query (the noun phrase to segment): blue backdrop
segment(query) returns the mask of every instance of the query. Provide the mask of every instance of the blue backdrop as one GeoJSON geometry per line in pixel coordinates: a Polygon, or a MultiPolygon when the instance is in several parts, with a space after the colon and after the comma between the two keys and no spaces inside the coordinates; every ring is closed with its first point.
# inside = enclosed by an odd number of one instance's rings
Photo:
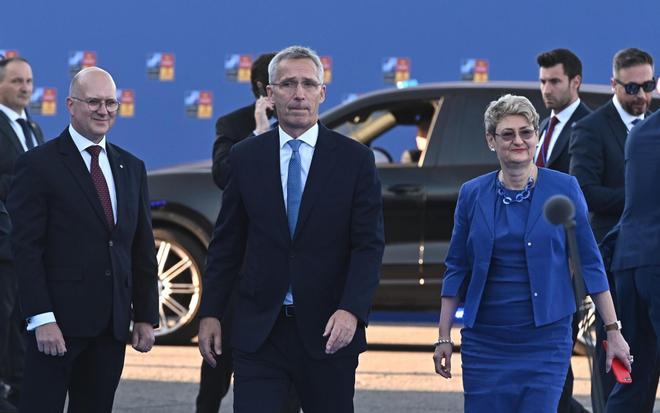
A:
{"type": "Polygon", "coordinates": [[[323,110],[340,103],[348,94],[365,92],[385,87],[381,66],[384,58],[391,56],[410,57],[412,64],[412,77],[421,82],[459,80],[461,58],[484,58],[489,60],[491,80],[537,80],[536,53],[556,47],[569,47],[583,59],[585,82],[607,84],[611,75],[611,58],[616,51],[625,47],[640,47],[660,59],[659,28],[660,2],[649,0],[556,1],[544,2],[533,0],[487,1],[408,0],[404,1],[340,0],[322,2],[294,1],[118,0],[102,2],[85,0],[27,0],[3,2],[0,29],[0,49],[15,49],[32,63],[36,86],[56,87],[58,108],[56,116],[35,116],[49,138],[56,136],[68,122],[64,105],[69,79],[68,59],[70,51],[89,50],[97,52],[98,65],[112,72],[119,88],[133,89],[136,94],[135,117],[118,119],[109,139],[145,159],[149,168],[208,158],[211,150],[215,117],[253,101],[248,84],[231,82],[225,79],[224,60],[227,54],[257,54],[295,44],[305,45],[333,58],[333,78],[323,110]],[[161,82],[147,79],[146,58],[149,52],[173,52],[176,58],[174,82],[161,82]],[[184,110],[184,93],[189,90],[211,90],[214,95],[213,119],[203,120],[187,117],[184,110]]]}

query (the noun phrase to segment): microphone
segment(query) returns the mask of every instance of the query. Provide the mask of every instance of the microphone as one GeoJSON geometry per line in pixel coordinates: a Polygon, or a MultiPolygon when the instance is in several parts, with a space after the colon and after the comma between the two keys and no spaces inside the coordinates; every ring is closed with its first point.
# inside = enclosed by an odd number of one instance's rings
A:
{"type": "MultiPolygon", "coordinates": [[[[584,285],[580,256],[575,231],[576,224],[575,219],[575,206],[571,199],[563,195],[554,195],[547,200],[544,205],[544,217],[550,223],[554,225],[563,225],[565,230],[571,267],[573,274],[572,278],[576,303],[581,320],[586,320],[586,309],[582,304],[586,295],[584,285]]],[[[602,405],[601,388],[600,367],[596,361],[593,365],[592,381],[594,382],[594,389],[596,396],[596,404],[593,406],[594,412],[604,412],[604,406],[602,405]]],[[[594,359],[594,348],[591,346],[592,340],[587,328],[581,331],[587,345],[587,357],[590,365],[594,359]]]]}
{"type": "Polygon", "coordinates": [[[551,224],[555,225],[566,224],[573,220],[575,213],[575,207],[572,201],[567,197],[563,195],[556,195],[548,199],[544,205],[544,216],[551,224]]]}

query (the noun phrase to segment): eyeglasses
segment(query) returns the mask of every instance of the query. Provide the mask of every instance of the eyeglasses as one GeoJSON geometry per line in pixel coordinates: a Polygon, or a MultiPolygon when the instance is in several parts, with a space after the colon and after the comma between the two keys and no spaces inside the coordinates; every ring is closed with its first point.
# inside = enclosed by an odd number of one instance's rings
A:
{"type": "Polygon", "coordinates": [[[501,133],[494,133],[494,135],[500,137],[503,141],[510,142],[514,140],[516,136],[520,136],[521,140],[528,140],[535,136],[536,130],[530,128],[526,128],[521,130],[517,132],[514,130],[505,130],[501,133]]]}
{"type": "Polygon", "coordinates": [[[616,83],[624,87],[626,94],[631,95],[635,95],[639,93],[640,88],[647,93],[653,92],[656,87],[657,83],[657,79],[655,77],[651,80],[647,81],[640,84],[632,82],[626,83],[625,84],[618,79],[614,79],[616,83]]]}
{"type": "Polygon", "coordinates": [[[86,99],[82,99],[74,97],[69,97],[73,100],[86,103],[90,111],[96,111],[100,109],[102,104],[104,104],[108,112],[113,112],[117,111],[120,105],[120,102],[114,99],[103,100],[95,98],[86,99]]]}
{"type": "Polygon", "coordinates": [[[302,85],[303,90],[306,92],[313,92],[317,90],[323,84],[310,80],[304,80],[300,82],[292,80],[285,80],[279,83],[270,83],[270,85],[279,87],[281,91],[288,93],[292,93],[298,89],[299,85],[302,85]]]}

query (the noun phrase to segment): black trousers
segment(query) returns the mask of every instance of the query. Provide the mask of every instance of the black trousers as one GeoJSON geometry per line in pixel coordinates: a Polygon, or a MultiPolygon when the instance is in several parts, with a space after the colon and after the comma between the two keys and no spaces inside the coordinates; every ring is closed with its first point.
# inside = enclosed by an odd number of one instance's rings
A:
{"type": "Polygon", "coordinates": [[[660,351],[660,266],[649,266],[616,273],[617,303],[617,312],[622,324],[622,333],[629,345],[634,359],[631,375],[633,383],[624,385],[616,383],[609,397],[606,408],[607,413],[623,413],[634,412],[639,413],[652,412],[659,379],[658,359],[660,351]]]}
{"type": "MultiPolygon", "coordinates": [[[[234,370],[232,353],[232,349],[230,345],[233,311],[233,302],[229,311],[222,321],[222,335],[223,351],[221,355],[216,358],[217,364],[215,369],[202,360],[201,370],[200,385],[196,401],[196,413],[218,413],[220,408],[222,399],[225,397],[230,387],[232,374],[234,370]]],[[[300,410],[300,402],[294,387],[292,385],[289,395],[286,399],[281,410],[282,413],[298,413],[300,410]]]]}
{"type": "Polygon", "coordinates": [[[299,335],[295,319],[280,315],[268,338],[256,353],[247,353],[234,349],[235,380],[234,385],[234,413],[278,413],[294,385],[299,396],[305,413],[352,413],[356,369],[358,364],[358,354],[341,355],[319,360],[310,357],[304,347],[299,335]]]}
{"type": "Polygon", "coordinates": [[[25,344],[23,338],[24,321],[20,312],[16,277],[12,265],[8,262],[0,262],[0,380],[13,388],[8,398],[14,403],[18,403],[17,397],[19,394],[24,373],[25,344]]]}
{"type": "Polygon", "coordinates": [[[27,333],[26,372],[22,392],[20,407],[20,413],[61,413],[64,407],[67,391],[69,396],[68,413],[111,413],[116,390],[122,373],[125,353],[125,343],[116,340],[109,330],[103,334],[93,338],[77,338],[65,337],[67,352],[63,357],[46,355],[38,351],[34,332],[27,333]]]}

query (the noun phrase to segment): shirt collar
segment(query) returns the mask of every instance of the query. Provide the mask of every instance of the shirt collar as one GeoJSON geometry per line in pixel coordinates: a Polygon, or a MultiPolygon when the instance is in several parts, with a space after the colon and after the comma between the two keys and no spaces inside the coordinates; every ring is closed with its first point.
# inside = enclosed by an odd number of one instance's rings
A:
{"type": "Polygon", "coordinates": [[[559,122],[563,124],[566,124],[577,108],[581,102],[579,98],[575,101],[558,113],[555,113],[553,109],[551,116],[556,116],[559,122]]]}
{"type": "MultiPolygon", "coordinates": [[[[318,123],[315,123],[314,125],[297,138],[313,148],[314,148],[317,142],[318,138],[318,129],[319,131],[318,123]]],[[[279,131],[280,149],[282,149],[286,145],[289,140],[295,139],[289,135],[283,130],[281,126],[278,126],[279,131]]]]}
{"type": "Polygon", "coordinates": [[[629,130],[633,127],[632,121],[636,119],[644,120],[645,114],[638,116],[634,116],[630,114],[623,108],[616,95],[614,95],[612,100],[615,107],[620,117],[628,130],[629,130]]]}
{"type": "Polygon", "coordinates": [[[85,151],[89,147],[97,145],[102,147],[102,149],[105,153],[106,149],[106,137],[104,136],[98,144],[96,144],[83,136],[78,132],[74,128],[71,124],[68,129],[73,141],[77,148],[81,153],[85,151]]]}
{"type": "Polygon", "coordinates": [[[0,104],[0,110],[1,110],[7,115],[10,120],[15,122],[16,120],[20,118],[27,119],[27,116],[25,110],[22,110],[20,114],[16,112],[12,109],[2,104],[0,104]]]}

